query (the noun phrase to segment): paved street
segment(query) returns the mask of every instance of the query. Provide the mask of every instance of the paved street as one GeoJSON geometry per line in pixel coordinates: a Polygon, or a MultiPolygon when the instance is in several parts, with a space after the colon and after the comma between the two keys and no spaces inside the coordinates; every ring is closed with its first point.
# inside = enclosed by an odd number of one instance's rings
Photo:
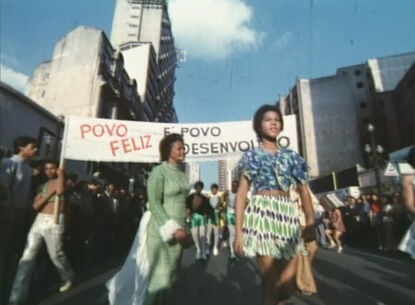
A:
{"type": "MultiPolygon", "coordinates": [[[[338,254],[333,251],[321,249],[316,259],[314,268],[319,291],[318,295],[309,297],[296,294],[292,300],[295,305],[410,305],[415,304],[415,262],[405,258],[393,258],[372,253],[350,249],[346,249],[343,254],[338,254]]],[[[260,277],[254,260],[242,259],[236,262],[228,262],[226,249],[222,250],[219,256],[213,257],[206,263],[194,262],[194,249],[185,250],[180,277],[171,304],[178,305],[257,305],[260,294],[260,277]]],[[[84,283],[78,285],[68,293],[53,295],[41,301],[38,305],[106,305],[106,299],[104,283],[116,270],[112,270],[84,283]]]]}

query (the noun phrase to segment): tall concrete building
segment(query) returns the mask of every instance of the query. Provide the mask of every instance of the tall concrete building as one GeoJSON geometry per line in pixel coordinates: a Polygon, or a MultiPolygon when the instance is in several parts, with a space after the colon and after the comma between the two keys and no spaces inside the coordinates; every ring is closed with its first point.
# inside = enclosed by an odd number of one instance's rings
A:
{"type": "Polygon", "coordinates": [[[222,160],[218,161],[218,180],[219,190],[222,191],[229,190],[231,189],[231,185],[233,180],[238,180],[237,174],[235,169],[237,164],[239,160],[239,158],[228,158],[230,159],[222,160]]]}
{"type": "Polygon", "coordinates": [[[193,187],[194,183],[200,180],[201,179],[200,174],[200,165],[197,163],[191,162],[193,163],[186,163],[186,165],[185,172],[188,179],[188,182],[191,187],[193,187]]]}
{"type": "MultiPolygon", "coordinates": [[[[287,96],[280,96],[279,101],[280,108],[284,114],[296,114],[298,118],[299,142],[300,152],[305,158],[310,166],[310,174],[312,178],[322,176],[359,164],[366,164],[368,160],[363,150],[364,144],[368,142],[368,136],[367,127],[369,123],[376,125],[382,123],[377,120],[377,108],[374,97],[394,89],[405,75],[415,61],[415,52],[399,55],[371,59],[361,64],[337,69],[336,75],[313,79],[298,78],[294,87],[287,96]]],[[[377,140],[381,137],[380,133],[375,135],[377,140]]]]}
{"type": "MultiPolygon", "coordinates": [[[[178,121],[173,102],[174,95],[175,71],[177,65],[176,50],[172,33],[170,21],[167,10],[167,5],[166,0],[117,0],[115,10],[112,27],[111,40],[113,46],[119,49],[123,52],[136,53],[135,49],[144,47],[139,43],[150,43],[154,49],[155,55],[155,60],[157,69],[153,71],[147,69],[138,62],[133,60],[126,62],[125,68],[130,75],[144,74],[137,71],[142,70],[148,73],[156,73],[156,81],[153,85],[157,92],[154,96],[143,94],[142,98],[155,110],[154,117],[154,121],[171,122],[176,122],[178,121]]],[[[145,87],[151,84],[147,82],[141,82],[145,87]]],[[[140,78],[136,80],[140,83],[140,78]]],[[[145,88],[143,92],[149,90],[145,88]]]]}
{"type": "Polygon", "coordinates": [[[121,50],[124,58],[124,65],[129,68],[128,73],[130,77],[136,80],[137,84],[137,90],[143,105],[143,116],[146,121],[155,121],[158,109],[161,105],[157,99],[158,91],[157,74],[158,69],[156,61],[156,57],[154,49],[151,43],[145,43],[134,42],[130,43],[122,44],[121,50]]]}
{"type": "Polygon", "coordinates": [[[137,83],[129,77],[124,68],[124,60],[122,54],[113,49],[109,41],[103,31],[83,26],[79,26],[65,35],[56,43],[51,60],[38,65],[28,83],[26,94],[40,105],[56,115],[72,115],[130,120],[142,120],[142,105],[137,92],[137,83]]]}
{"type": "Polygon", "coordinates": [[[415,62],[396,87],[392,90],[374,94],[372,101],[376,112],[375,124],[377,127],[377,142],[383,146],[387,152],[392,152],[415,144],[415,62]]]}
{"type": "Polygon", "coordinates": [[[219,190],[221,191],[225,191],[227,188],[227,167],[226,160],[219,160],[218,163],[218,182],[219,190]]]}

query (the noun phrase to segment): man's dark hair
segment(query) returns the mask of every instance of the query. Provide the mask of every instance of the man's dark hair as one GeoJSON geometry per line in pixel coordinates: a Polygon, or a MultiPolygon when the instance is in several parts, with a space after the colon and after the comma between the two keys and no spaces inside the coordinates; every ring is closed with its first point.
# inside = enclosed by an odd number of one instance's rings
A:
{"type": "Polygon", "coordinates": [[[212,184],[211,185],[211,189],[214,188],[218,189],[218,187],[219,189],[218,184],[214,183],[212,184]]]}
{"type": "Polygon", "coordinates": [[[262,137],[261,125],[264,115],[266,112],[271,111],[276,112],[279,116],[281,120],[281,130],[283,130],[284,125],[283,118],[282,114],[279,108],[275,105],[264,105],[257,109],[257,110],[254,115],[253,120],[253,129],[257,135],[258,139],[262,139],[263,135],[262,137]]]}
{"type": "Polygon", "coordinates": [[[74,181],[72,182],[77,182],[78,180],[78,175],[75,173],[66,173],[65,176],[66,179],[69,180],[74,181]]]}
{"type": "Polygon", "coordinates": [[[200,186],[203,190],[204,184],[202,181],[197,181],[196,183],[195,181],[194,187],[197,188],[195,187],[200,186]]]}
{"type": "Polygon", "coordinates": [[[57,167],[59,167],[59,162],[57,160],[53,159],[48,159],[43,162],[43,166],[45,166],[47,164],[53,164],[57,167]]]}
{"type": "Polygon", "coordinates": [[[104,185],[105,188],[109,187],[110,185],[114,185],[115,188],[115,183],[114,183],[111,181],[107,181],[104,185]]]}
{"type": "Polygon", "coordinates": [[[415,169],[415,145],[410,151],[408,155],[408,156],[407,160],[410,165],[415,169]]]}
{"type": "Polygon", "coordinates": [[[17,154],[20,152],[20,147],[24,147],[32,143],[37,145],[37,140],[31,137],[25,136],[24,136],[16,138],[13,142],[13,145],[14,153],[17,154]]]}
{"type": "Polygon", "coordinates": [[[160,157],[160,161],[167,161],[170,155],[171,150],[174,143],[178,141],[184,143],[183,137],[178,134],[174,133],[166,136],[160,141],[159,147],[160,157]]]}

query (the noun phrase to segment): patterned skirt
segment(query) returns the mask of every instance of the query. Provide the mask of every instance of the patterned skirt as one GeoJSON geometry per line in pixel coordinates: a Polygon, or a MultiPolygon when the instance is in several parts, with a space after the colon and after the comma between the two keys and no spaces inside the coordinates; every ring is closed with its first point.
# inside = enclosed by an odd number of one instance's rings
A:
{"type": "Polygon", "coordinates": [[[288,260],[298,254],[307,255],[301,236],[299,224],[297,205],[289,198],[281,196],[274,196],[254,195],[245,210],[243,223],[244,245],[244,254],[248,256],[272,256],[278,259],[283,259],[288,260]]]}

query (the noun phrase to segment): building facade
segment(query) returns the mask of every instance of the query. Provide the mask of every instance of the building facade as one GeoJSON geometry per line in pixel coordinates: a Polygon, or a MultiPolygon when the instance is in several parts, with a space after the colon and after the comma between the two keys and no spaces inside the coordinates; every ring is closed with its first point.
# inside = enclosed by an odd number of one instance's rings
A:
{"type": "MultiPolygon", "coordinates": [[[[153,96],[146,96],[152,100],[145,100],[151,107],[157,109],[153,120],[163,122],[178,122],[177,115],[173,103],[174,94],[175,72],[177,64],[176,50],[172,33],[170,20],[167,9],[167,4],[165,0],[117,0],[114,15],[112,27],[111,40],[113,46],[125,52],[125,46],[130,46],[135,43],[150,43],[154,49],[156,65],[157,69],[156,82],[157,93],[153,96]]],[[[151,71],[133,61],[129,61],[125,68],[129,74],[134,75],[138,69],[143,69],[144,73],[152,73],[151,71]]],[[[142,83],[145,87],[149,83],[142,83]]]]}
{"type": "Polygon", "coordinates": [[[379,114],[377,122],[377,126],[382,126],[386,129],[380,135],[387,135],[382,141],[389,152],[391,152],[415,144],[415,64],[413,64],[404,77],[393,91],[388,95],[389,99],[377,99],[378,104],[379,114]],[[388,114],[392,112],[392,116],[388,114]]]}
{"type": "Polygon", "coordinates": [[[137,90],[143,105],[143,115],[145,121],[155,121],[158,109],[160,106],[156,98],[158,93],[158,85],[157,81],[158,71],[155,52],[151,43],[145,43],[134,42],[121,45],[120,49],[123,55],[125,67],[128,67],[128,73],[130,77],[136,80],[137,84],[137,90]]]}
{"type": "Polygon", "coordinates": [[[201,180],[200,169],[200,165],[197,163],[193,163],[186,163],[185,172],[188,179],[188,183],[193,187],[194,183],[201,180]]]}
{"type": "MultiPolygon", "coordinates": [[[[284,114],[296,114],[298,118],[299,142],[300,153],[304,156],[310,166],[310,178],[323,176],[358,164],[368,164],[368,157],[363,150],[364,144],[368,142],[369,135],[367,131],[368,123],[381,126],[382,122],[391,121],[390,126],[397,126],[397,121],[393,118],[379,120],[379,105],[375,102],[382,97],[387,97],[390,91],[395,88],[408,71],[415,61],[415,53],[404,54],[369,60],[362,64],[337,69],[336,75],[314,79],[304,79],[298,78],[294,87],[287,95],[280,96],[278,103],[280,108],[284,114]]],[[[380,142],[381,132],[377,132],[376,137],[380,142]]],[[[392,113],[390,109],[388,113],[389,118],[392,113]]]]}
{"type": "Polygon", "coordinates": [[[222,191],[230,190],[231,189],[232,181],[235,180],[239,180],[238,174],[236,171],[236,167],[239,160],[239,158],[228,158],[230,159],[222,160],[218,161],[218,180],[219,190],[222,191]]]}
{"type": "MultiPolygon", "coordinates": [[[[51,60],[37,66],[32,76],[29,80],[26,94],[38,104],[57,116],[66,116],[70,115],[125,120],[137,120],[142,121],[147,120],[146,113],[148,106],[145,102],[141,102],[136,80],[129,77],[124,67],[124,58],[121,52],[114,49],[103,31],[83,26],[78,26],[59,40],[56,45],[51,60]]],[[[130,177],[141,183],[143,183],[137,173],[142,173],[143,164],[82,162],[78,161],[68,161],[75,163],[70,166],[78,168],[79,173],[99,175],[104,179],[111,180],[121,185],[128,185],[130,177]]]]}
{"type": "Polygon", "coordinates": [[[124,60],[122,54],[113,49],[109,41],[103,31],[83,26],[79,26],[58,41],[55,47],[51,61],[38,65],[28,83],[26,94],[40,105],[56,115],[69,115],[130,120],[143,120],[142,113],[143,108],[137,92],[137,84],[135,80],[130,79],[124,68],[124,60]]]}

